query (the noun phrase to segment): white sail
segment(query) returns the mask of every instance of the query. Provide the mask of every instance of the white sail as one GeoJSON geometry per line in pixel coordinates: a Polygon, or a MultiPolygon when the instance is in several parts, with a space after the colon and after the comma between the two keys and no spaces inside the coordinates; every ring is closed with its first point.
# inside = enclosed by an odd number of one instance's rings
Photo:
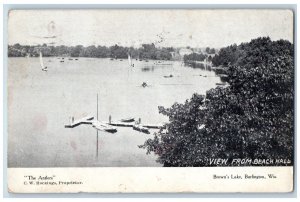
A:
{"type": "Polygon", "coordinates": [[[40,51],[40,64],[43,70],[44,68],[45,70],[45,68],[42,57],[42,53],[40,51]]]}
{"type": "Polygon", "coordinates": [[[132,66],[132,62],[130,54],[128,54],[128,58],[129,66],[131,67],[132,66]]]}

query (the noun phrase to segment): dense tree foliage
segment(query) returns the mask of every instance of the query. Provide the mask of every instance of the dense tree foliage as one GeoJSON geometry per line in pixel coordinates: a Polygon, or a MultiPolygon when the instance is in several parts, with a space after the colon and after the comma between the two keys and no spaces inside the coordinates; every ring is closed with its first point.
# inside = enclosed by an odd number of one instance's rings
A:
{"type": "Polygon", "coordinates": [[[167,130],[162,130],[155,134],[153,139],[149,139],[139,147],[146,148],[148,153],[153,152],[158,155],[158,161],[165,166],[213,166],[208,159],[215,158],[225,158],[230,160],[239,158],[244,159],[285,159],[289,161],[274,161],[273,165],[293,165],[294,104],[294,60],[293,46],[290,42],[282,40],[272,41],[268,38],[258,38],[248,43],[244,43],[238,46],[234,45],[221,49],[218,57],[222,64],[228,66],[227,71],[230,86],[226,87],[219,87],[210,90],[204,95],[194,95],[183,104],[176,103],[170,108],[159,107],[159,112],[169,117],[169,122],[166,126],[167,130]]]}
{"type": "Polygon", "coordinates": [[[209,54],[215,54],[216,52],[214,48],[207,47],[205,50],[206,53],[209,54]]]}
{"type": "Polygon", "coordinates": [[[184,55],[183,60],[185,61],[183,62],[194,61],[204,61],[207,56],[205,54],[199,53],[191,53],[193,54],[184,55]]]}
{"type": "Polygon", "coordinates": [[[59,46],[47,46],[46,44],[34,46],[23,46],[19,44],[14,44],[16,45],[8,46],[8,57],[21,57],[30,56],[35,57],[39,56],[39,52],[41,51],[45,57],[63,56],[81,57],[105,58],[109,57],[117,59],[123,58],[127,58],[129,53],[134,58],[145,59],[166,60],[170,60],[172,57],[171,52],[175,51],[173,48],[158,48],[153,44],[143,44],[141,48],[137,49],[132,47],[126,47],[115,45],[110,47],[102,46],[97,46],[92,45],[92,46],[85,47],[81,45],[73,46],[68,47],[63,45],[59,46]]]}
{"type": "Polygon", "coordinates": [[[225,48],[221,48],[218,54],[216,55],[212,58],[212,62],[214,66],[218,66],[222,65],[227,66],[231,64],[233,64],[242,56],[243,52],[236,44],[234,44],[225,48]]]}
{"type": "Polygon", "coordinates": [[[234,64],[238,65],[242,65],[250,62],[254,65],[259,64],[262,62],[267,62],[270,57],[274,57],[274,55],[282,54],[286,54],[293,55],[293,49],[292,44],[287,41],[283,40],[272,42],[269,37],[260,38],[253,40],[249,43],[243,43],[238,46],[236,44],[220,49],[219,53],[212,58],[212,62],[214,66],[223,66],[234,65],[234,64]],[[246,55],[247,53],[247,57],[245,57],[246,55]]]}

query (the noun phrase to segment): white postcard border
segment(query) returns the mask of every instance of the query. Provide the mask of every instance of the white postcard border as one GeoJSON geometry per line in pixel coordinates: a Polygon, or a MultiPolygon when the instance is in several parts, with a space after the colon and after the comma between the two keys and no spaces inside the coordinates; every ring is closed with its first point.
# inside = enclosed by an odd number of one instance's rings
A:
{"type": "Polygon", "coordinates": [[[293,166],[287,166],[285,167],[200,167],[168,168],[128,167],[77,168],[8,168],[8,191],[12,193],[76,193],[80,192],[91,193],[208,193],[222,193],[226,192],[237,193],[251,193],[255,192],[260,193],[278,192],[283,193],[293,191],[293,166]]]}

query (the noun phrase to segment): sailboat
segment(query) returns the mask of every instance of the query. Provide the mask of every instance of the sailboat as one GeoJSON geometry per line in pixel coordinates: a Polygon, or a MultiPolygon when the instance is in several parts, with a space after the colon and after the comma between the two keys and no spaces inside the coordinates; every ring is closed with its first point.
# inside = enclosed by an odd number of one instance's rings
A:
{"type": "Polygon", "coordinates": [[[130,67],[134,67],[134,63],[133,65],[132,60],[130,54],[128,52],[128,59],[129,65],[130,67]]]}
{"type": "Polygon", "coordinates": [[[43,61],[42,56],[42,52],[40,52],[40,64],[42,68],[42,71],[47,71],[47,67],[45,67],[43,61]]]}

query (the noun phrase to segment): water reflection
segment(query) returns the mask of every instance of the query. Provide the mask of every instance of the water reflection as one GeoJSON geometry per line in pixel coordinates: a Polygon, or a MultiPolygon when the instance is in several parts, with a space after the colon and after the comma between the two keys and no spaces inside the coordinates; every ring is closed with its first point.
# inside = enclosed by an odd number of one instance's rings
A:
{"type": "Polygon", "coordinates": [[[151,67],[142,67],[141,70],[143,72],[147,72],[152,71],[153,72],[154,71],[154,67],[153,66],[151,67]]]}

